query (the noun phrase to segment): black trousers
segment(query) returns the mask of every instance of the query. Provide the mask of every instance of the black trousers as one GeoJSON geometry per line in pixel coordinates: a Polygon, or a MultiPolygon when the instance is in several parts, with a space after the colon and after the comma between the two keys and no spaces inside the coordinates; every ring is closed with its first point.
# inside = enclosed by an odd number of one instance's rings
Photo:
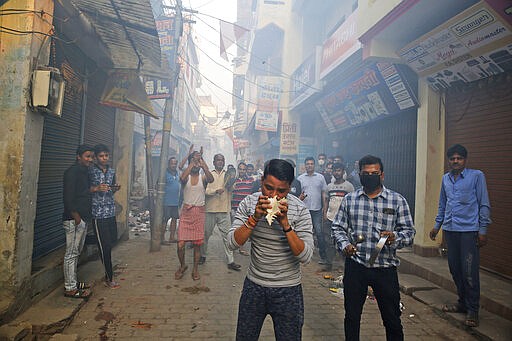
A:
{"type": "Polygon", "coordinates": [[[113,272],[111,256],[112,245],[113,246],[117,239],[117,226],[115,217],[109,217],[111,218],[97,219],[93,219],[93,227],[98,241],[98,245],[100,252],[100,256],[105,269],[105,277],[107,281],[113,281],[113,272]]]}
{"type": "Polygon", "coordinates": [[[345,317],[344,321],[345,337],[347,341],[359,340],[360,332],[360,323],[362,311],[367,295],[367,290],[368,286],[372,287],[381,315],[386,331],[386,338],[388,341],[395,340],[404,340],[403,329],[400,318],[400,297],[397,271],[395,267],[387,268],[368,268],[354,261],[348,257],[345,262],[345,272],[343,280],[344,288],[344,297],[345,317]]]}

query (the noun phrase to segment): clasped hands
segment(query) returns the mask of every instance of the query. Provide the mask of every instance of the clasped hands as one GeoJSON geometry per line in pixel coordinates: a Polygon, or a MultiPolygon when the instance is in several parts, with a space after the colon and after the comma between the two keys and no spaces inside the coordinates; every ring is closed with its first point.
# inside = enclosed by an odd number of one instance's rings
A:
{"type": "MultiPolygon", "coordinates": [[[[270,209],[272,206],[268,196],[261,195],[258,199],[253,216],[256,220],[259,220],[267,215],[267,209],[270,209]]],[[[279,202],[278,207],[280,211],[276,213],[276,219],[282,227],[289,227],[288,219],[287,215],[288,209],[288,202],[283,200],[283,202],[279,202]]]]}

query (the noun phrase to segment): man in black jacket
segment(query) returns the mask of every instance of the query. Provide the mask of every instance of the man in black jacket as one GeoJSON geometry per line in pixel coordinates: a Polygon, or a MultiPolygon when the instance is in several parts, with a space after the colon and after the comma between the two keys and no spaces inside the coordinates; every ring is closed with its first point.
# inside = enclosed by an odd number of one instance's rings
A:
{"type": "Polygon", "coordinates": [[[91,291],[87,290],[90,286],[77,280],[77,266],[79,257],[84,245],[85,239],[87,232],[87,226],[91,221],[91,195],[89,185],[88,169],[93,160],[94,152],[93,147],[86,145],[81,145],[77,148],[76,155],[77,161],[64,172],[63,187],[63,199],[64,203],[63,224],[66,236],[66,248],[63,265],[64,271],[64,276],[65,296],[73,298],[86,298],[91,295],[91,291]]]}

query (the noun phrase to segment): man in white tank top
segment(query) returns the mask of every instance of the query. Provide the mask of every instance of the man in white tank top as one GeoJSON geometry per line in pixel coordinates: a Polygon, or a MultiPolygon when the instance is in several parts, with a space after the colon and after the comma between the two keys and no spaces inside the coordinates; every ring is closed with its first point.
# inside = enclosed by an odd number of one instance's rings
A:
{"type": "Polygon", "coordinates": [[[175,279],[181,279],[188,267],[185,263],[185,246],[186,242],[192,242],[194,249],[194,261],[192,277],[195,281],[200,279],[198,268],[200,257],[200,248],[203,243],[204,239],[205,207],[205,190],[208,183],[213,182],[214,179],[202,157],[201,153],[194,151],[188,157],[188,166],[179,177],[183,187],[183,203],[180,220],[180,225],[178,231],[178,244],[177,253],[180,263],[180,267],[175,273],[175,279]],[[204,175],[200,175],[200,169],[203,169],[204,175]]]}

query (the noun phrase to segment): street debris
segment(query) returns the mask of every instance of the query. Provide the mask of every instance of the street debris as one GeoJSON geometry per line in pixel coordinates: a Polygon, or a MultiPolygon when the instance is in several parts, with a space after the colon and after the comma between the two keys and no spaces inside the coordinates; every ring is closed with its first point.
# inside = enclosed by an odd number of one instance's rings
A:
{"type": "Polygon", "coordinates": [[[202,292],[209,292],[210,290],[210,288],[205,286],[195,286],[191,287],[186,287],[181,289],[181,291],[190,293],[191,294],[198,294],[202,292]]]}
{"type": "Polygon", "coordinates": [[[141,211],[131,210],[129,213],[129,220],[128,224],[131,229],[132,232],[149,232],[150,230],[150,211],[148,210],[141,211]]]}
{"type": "Polygon", "coordinates": [[[134,322],[130,325],[134,328],[145,329],[150,329],[152,328],[152,324],[151,323],[143,322],[139,320],[136,322],[134,322]]]}

